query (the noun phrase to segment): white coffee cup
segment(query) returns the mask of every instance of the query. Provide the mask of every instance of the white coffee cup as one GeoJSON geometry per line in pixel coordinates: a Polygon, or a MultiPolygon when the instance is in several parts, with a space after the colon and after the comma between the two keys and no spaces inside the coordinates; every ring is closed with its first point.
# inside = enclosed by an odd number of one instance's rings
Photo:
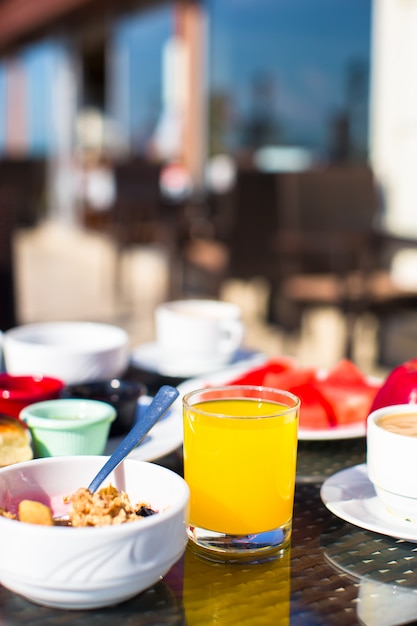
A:
{"type": "Polygon", "coordinates": [[[161,304],[155,310],[155,326],[159,365],[159,370],[167,375],[188,377],[220,368],[227,365],[232,361],[243,341],[244,331],[240,308],[235,304],[223,301],[199,299],[173,301],[161,304]]]}
{"type": "Polygon", "coordinates": [[[390,512],[404,519],[417,521],[417,404],[401,404],[381,408],[373,412],[368,416],[367,425],[367,463],[368,477],[373,484],[378,497],[390,512]]]}

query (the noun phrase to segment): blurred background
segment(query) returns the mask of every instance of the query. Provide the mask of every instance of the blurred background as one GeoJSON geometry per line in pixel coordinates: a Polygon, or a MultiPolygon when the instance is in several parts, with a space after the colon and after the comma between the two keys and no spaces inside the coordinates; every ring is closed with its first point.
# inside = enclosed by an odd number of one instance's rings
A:
{"type": "Polygon", "coordinates": [[[326,366],[347,355],[369,373],[381,372],[417,354],[417,176],[417,89],[415,80],[417,3],[392,0],[179,0],[175,2],[145,0],[0,0],[0,331],[24,323],[48,320],[81,319],[116,323],[128,329],[133,346],[153,339],[153,312],[157,302],[178,297],[223,297],[240,303],[245,315],[248,345],[270,354],[291,353],[305,362],[326,366]]]}

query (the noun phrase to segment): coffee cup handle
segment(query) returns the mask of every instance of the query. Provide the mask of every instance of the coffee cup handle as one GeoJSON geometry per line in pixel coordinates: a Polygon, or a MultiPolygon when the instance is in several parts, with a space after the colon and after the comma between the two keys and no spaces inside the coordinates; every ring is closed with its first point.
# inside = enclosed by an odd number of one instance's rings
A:
{"type": "Polygon", "coordinates": [[[220,352],[227,354],[232,352],[238,348],[241,344],[243,339],[244,333],[244,328],[243,323],[239,320],[225,320],[222,325],[222,336],[219,344],[219,348],[220,352]]]}

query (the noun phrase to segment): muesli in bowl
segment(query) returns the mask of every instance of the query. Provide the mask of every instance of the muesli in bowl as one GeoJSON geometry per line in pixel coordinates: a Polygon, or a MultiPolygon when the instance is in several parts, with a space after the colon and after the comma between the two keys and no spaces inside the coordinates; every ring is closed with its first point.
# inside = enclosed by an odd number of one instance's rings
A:
{"type": "Polygon", "coordinates": [[[93,493],[88,488],[82,487],[71,495],[63,497],[63,502],[69,505],[68,516],[61,517],[54,517],[52,509],[48,506],[36,500],[25,499],[20,501],[16,513],[0,507],[0,516],[27,523],[50,526],[55,525],[75,527],[89,527],[114,525],[136,521],[157,513],[158,511],[152,509],[149,503],[140,502],[133,506],[127,494],[110,484],[93,493]]]}

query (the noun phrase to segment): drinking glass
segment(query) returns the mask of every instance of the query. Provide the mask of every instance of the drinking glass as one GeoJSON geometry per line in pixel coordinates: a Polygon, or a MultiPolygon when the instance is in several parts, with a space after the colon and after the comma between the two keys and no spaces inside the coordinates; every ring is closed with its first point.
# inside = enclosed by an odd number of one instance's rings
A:
{"type": "Polygon", "coordinates": [[[232,385],[197,390],[187,393],[183,399],[184,431],[184,477],[190,488],[190,519],[187,532],[192,545],[203,556],[216,560],[258,560],[272,557],[289,544],[291,533],[295,483],[300,399],[287,391],[243,385],[232,385]]]}

